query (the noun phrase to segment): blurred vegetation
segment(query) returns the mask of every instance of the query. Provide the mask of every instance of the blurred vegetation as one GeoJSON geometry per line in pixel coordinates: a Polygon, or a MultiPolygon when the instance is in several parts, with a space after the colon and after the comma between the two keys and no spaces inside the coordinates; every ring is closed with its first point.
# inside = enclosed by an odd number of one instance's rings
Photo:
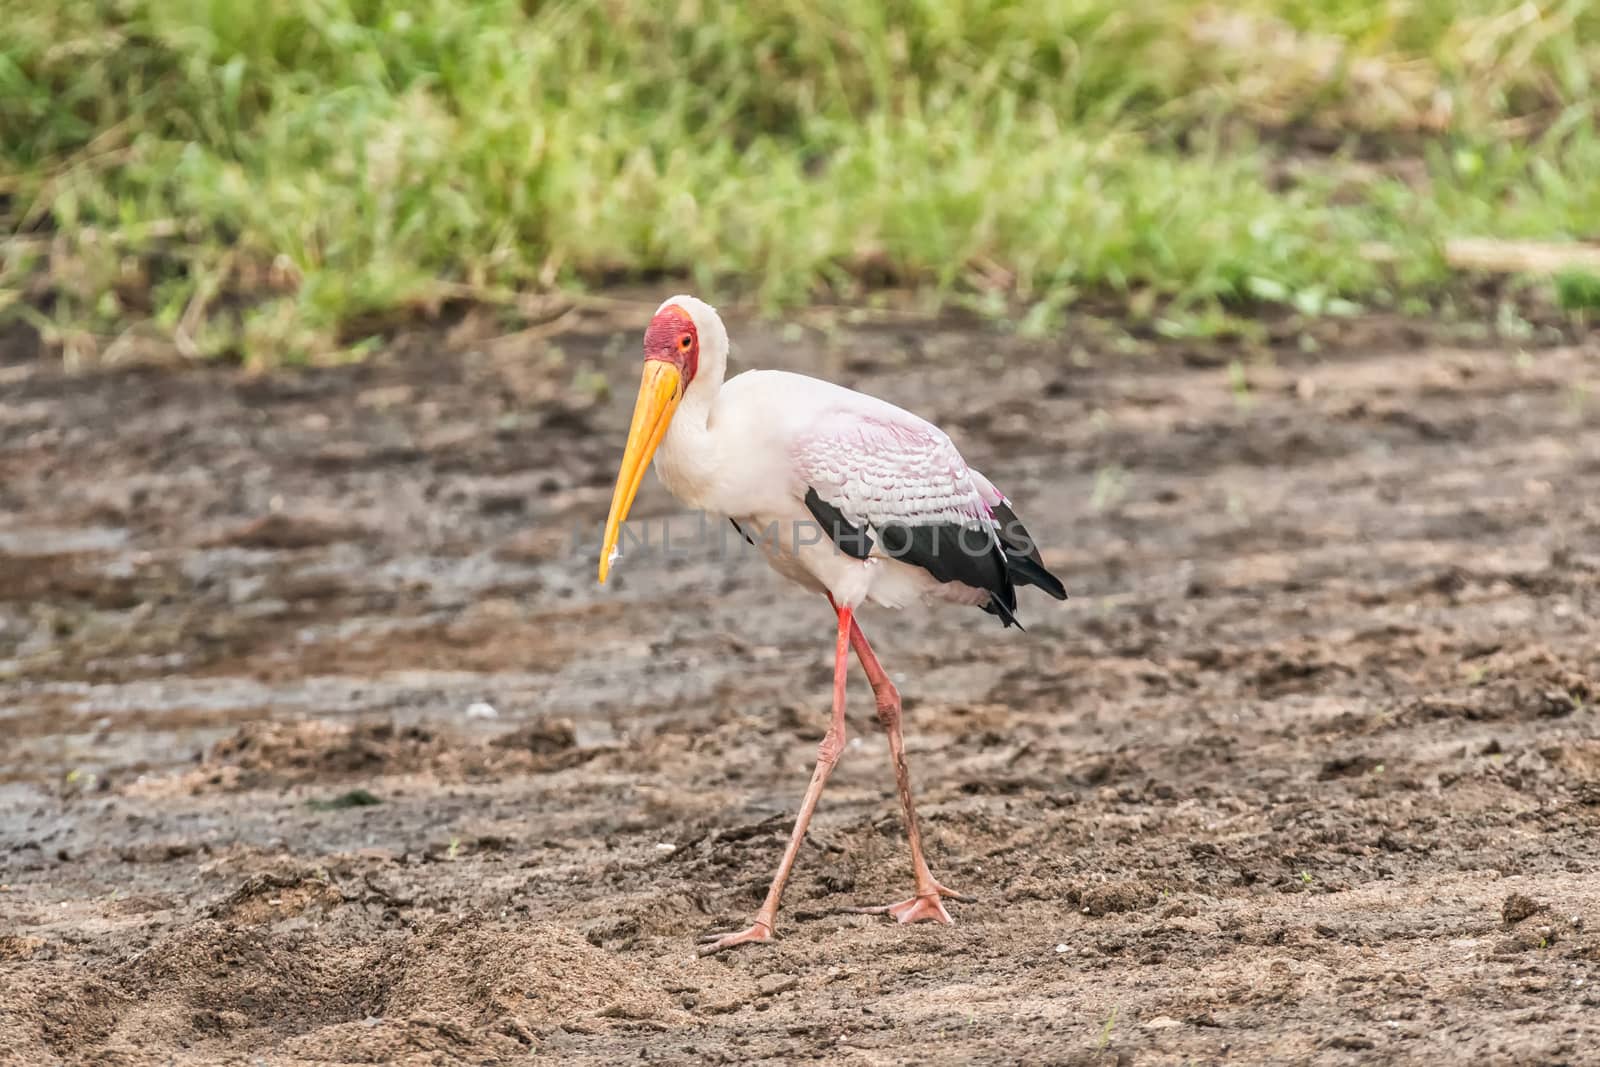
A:
{"type": "MultiPolygon", "coordinates": [[[[1308,314],[1436,306],[1462,284],[1442,254],[1449,237],[1600,238],[1599,5],[1590,0],[1245,0],[1225,6],[1182,0],[784,0],[758,4],[608,0],[273,0],[9,0],[0,47],[0,300],[76,358],[105,358],[133,338],[175,345],[183,354],[273,361],[332,355],[416,311],[459,299],[514,305],[517,294],[681,273],[709,295],[755,299],[770,307],[900,285],[986,309],[1012,308],[1028,328],[1050,329],[1085,295],[1178,330],[1203,328],[1219,309],[1281,303],[1308,314]]],[[[1560,290],[1592,306],[1593,287],[1568,277],[1560,290]]]]}

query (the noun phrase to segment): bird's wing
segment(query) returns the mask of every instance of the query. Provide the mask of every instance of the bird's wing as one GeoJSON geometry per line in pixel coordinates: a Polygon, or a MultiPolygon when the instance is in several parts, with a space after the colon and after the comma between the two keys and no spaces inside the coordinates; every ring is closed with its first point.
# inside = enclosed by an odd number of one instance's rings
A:
{"type": "MultiPolygon", "coordinates": [[[[946,434],[914,416],[892,409],[887,413],[842,410],[814,421],[793,443],[795,468],[804,482],[805,505],[843,551],[863,560],[874,553],[923,568],[941,582],[958,582],[991,592],[990,602],[1007,621],[1015,607],[1015,593],[999,538],[996,517],[975,476],[946,434]]],[[[985,479],[981,485],[999,497],[985,479]]]]}
{"type": "Polygon", "coordinates": [[[817,421],[794,442],[795,466],[807,487],[853,525],[879,528],[896,523],[913,526],[948,525],[993,530],[993,515],[970,470],[950,439],[938,428],[920,421],[896,421],[855,412],[842,412],[817,421]]]}

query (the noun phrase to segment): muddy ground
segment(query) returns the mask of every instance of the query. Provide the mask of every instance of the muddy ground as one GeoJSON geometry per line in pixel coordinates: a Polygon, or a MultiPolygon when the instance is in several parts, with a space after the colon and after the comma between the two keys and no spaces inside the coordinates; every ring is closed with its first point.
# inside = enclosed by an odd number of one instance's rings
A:
{"type": "MultiPolygon", "coordinates": [[[[1099,342],[1033,341],[899,321],[801,333],[736,320],[736,363],[804,368],[895,399],[940,421],[1018,504],[1074,599],[1025,598],[1023,634],[959,607],[864,620],[907,696],[910,758],[936,875],[980,902],[954,906],[957,926],[903,928],[841,909],[906,896],[910,874],[886,751],[864,683],[853,679],[852,742],[824,798],[781,915],[782,942],[697,960],[694,937],[747,922],[777,861],[825,721],[832,617],[732,542],[689,547],[627,558],[612,586],[596,588],[593,556],[636,380],[639,315],[615,314],[556,337],[490,338],[474,321],[358,366],[253,377],[230,369],[114,370],[69,377],[13,336],[0,375],[0,1063],[781,1062],[812,1057],[840,1063],[1600,1063],[1600,343],[1458,345],[1391,321],[1351,323],[1313,354],[1286,342],[1270,361],[1181,346],[1130,356],[1099,342]]],[[[636,514],[675,513],[651,478],[636,514]]]]}

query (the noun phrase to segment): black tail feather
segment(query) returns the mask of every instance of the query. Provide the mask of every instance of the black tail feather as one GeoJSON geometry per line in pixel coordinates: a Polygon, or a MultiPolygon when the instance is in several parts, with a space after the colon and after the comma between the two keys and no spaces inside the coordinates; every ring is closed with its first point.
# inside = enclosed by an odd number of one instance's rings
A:
{"type": "Polygon", "coordinates": [[[1058,600],[1066,600],[1068,595],[1061,581],[1044,566],[1035,542],[1009,504],[1003,503],[994,508],[994,516],[1000,527],[999,535],[1010,578],[1015,586],[1033,585],[1058,600]]]}
{"type": "Polygon", "coordinates": [[[985,612],[998,617],[1002,622],[1003,626],[1008,628],[1014,626],[1020,630],[1026,630],[1015,616],[1013,607],[1008,607],[1000,597],[992,593],[987,601],[981,606],[985,612]]]}
{"type": "Polygon", "coordinates": [[[1008,552],[1006,558],[1009,571],[1015,586],[1033,585],[1058,600],[1064,600],[1069,597],[1061,581],[1040,563],[1025,557],[1014,556],[1008,552]]]}

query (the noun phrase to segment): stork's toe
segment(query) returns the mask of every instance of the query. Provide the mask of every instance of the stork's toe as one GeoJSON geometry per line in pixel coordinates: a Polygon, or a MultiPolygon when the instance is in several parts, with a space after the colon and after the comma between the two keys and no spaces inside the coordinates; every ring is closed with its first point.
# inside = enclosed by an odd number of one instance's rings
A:
{"type": "Polygon", "coordinates": [[[771,941],[775,936],[772,927],[758,920],[744,930],[720,934],[709,934],[700,938],[701,946],[697,954],[702,957],[707,956],[748,943],[771,941]]]}
{"type": "Polygon", "coordinates": [[[937,894],[915,897],[888,906],[885,911],[902,924],[907,924],[926,921],[949,925],[953,924],[954,920],[945,908],[941,897],[937,894]]]}
{"type": "Polygon", "coordinates": [[[932,892],[918,895],[896,903],[881,906],[852,908],[851,912],[862,914],[883,914],[893,916],[899,923],[934,922],[949,925],[955,922],[943,904],[943,899],[947,898],[965,903],[974,903],[976,898],[961,894],[935,883],[932,892]]]}

